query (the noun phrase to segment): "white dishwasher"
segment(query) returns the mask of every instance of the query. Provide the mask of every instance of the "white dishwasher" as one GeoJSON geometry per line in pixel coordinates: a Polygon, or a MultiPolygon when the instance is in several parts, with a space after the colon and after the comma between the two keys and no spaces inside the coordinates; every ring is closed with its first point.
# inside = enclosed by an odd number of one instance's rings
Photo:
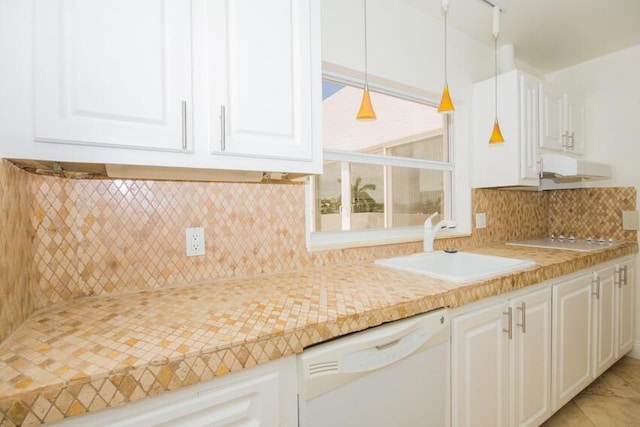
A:
{"type": "Polygon", "coordinates": [[[449,341],[450,321],[448,311],[441,309],[379,326],[306,349],[298,356],[299,384],[299,427],[306,427],[384,427],[447,427],[450,423],[450,392],[449,341]]]}

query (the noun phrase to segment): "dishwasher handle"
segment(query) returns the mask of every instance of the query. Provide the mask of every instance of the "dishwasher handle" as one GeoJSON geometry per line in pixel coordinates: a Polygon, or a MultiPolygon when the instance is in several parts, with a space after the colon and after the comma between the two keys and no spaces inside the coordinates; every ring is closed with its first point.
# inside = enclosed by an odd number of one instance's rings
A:
{"type": "Polygon", "coordinates": [[[309,400],[323,393],[353,381],[374,371],[396,363],[414,354],[425,352],[449,342],[450,321],[447,309],[441,309],[375,327],[306,349],[298,357],[298,367],[299,395],[302,400],[309,400]]]}
{"type": "Polygon", "coordinates": [[[406,335],[399,339],[396,339],[384,344],[380,344],[372,347],[355,352],[347,354],[343,357],[341,365],[341,371],[351,373],[373,371],[394,363],[412,354],[428,342],[433,337],[433,329],[429,326],[425,326],[406,335]]]}

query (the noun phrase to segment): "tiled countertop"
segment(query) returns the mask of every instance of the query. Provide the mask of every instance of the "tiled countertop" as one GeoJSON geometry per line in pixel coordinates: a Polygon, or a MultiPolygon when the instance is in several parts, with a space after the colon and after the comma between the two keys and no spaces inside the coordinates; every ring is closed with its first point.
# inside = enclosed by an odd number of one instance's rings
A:
{"type": "Polygon", "coordinates": [[[418,275],[397,271],[367,261],[286,273],[220,281],[209,284],[109,296],[84,298],[37,312],[0,345],[0,426],[35,425],[137,400],[302,351],[304,347],[338,336],[441,307],[456,307],[490,296],[515,290],[637,252],[637,243],[627,243],[616,247],[588,253],[519,247],[499,244],[468,250],[472,252],[534,260],[537,265],[526,270],[460,286],[418,275]]]}

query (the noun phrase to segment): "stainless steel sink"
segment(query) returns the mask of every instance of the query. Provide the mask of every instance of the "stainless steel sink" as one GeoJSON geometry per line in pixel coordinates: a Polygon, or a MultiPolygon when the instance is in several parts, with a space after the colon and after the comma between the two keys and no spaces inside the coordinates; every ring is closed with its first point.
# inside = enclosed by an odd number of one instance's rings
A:
{"type": "Polygon", "coordinates": [[[464,283],[517,271],[534,266],[535,261],[463,252],[450,253],[442,251],[427,252],[406,256],[375,260],[377,264],[405,271],[421,274],[455,283],[464,283]]]}

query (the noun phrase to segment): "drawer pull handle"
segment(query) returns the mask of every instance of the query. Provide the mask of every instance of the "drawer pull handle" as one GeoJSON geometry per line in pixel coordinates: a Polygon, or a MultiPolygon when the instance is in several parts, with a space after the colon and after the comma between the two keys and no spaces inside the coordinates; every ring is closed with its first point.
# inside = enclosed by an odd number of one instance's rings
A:
{"type": "Polygon", "coordinates": [[[600,277],[599,275],[595,277],[594,280],[596,287],[596,291],[591,294],[597,298],[595,299],[599,299],[600,295],[600,277]]]}
{"type": "Polygon", "coordinates": [[[526,304],[524,301],[520,304],[522,305],[516,308],[521,311],[522,315],[522,323],[518,323],[517,326],[520,326],[522,329],[522,333],[526,333],[526,304]]]}
{"type": "Polygon", "coordinates": [[[507,329],[503,329],[503,332],[506,332],[508,335],[508,339],[511,340],[513,335],[512,326],[512,318],[513,316],[512,307],[508,307],[507,311],[502,314],[507,315],[508,319],[507,322],[507,329]]]}

